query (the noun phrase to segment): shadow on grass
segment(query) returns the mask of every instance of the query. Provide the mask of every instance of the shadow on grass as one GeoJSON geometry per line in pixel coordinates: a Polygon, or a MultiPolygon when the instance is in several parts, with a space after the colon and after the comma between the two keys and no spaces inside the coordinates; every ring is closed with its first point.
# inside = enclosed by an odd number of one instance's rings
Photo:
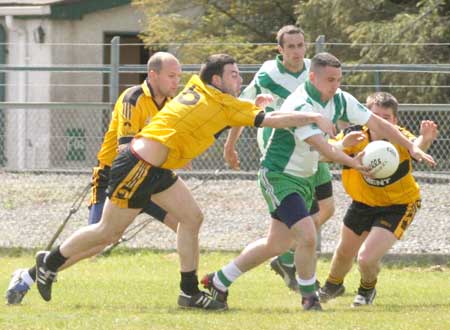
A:
{"type": "MultiPolygon", "coordinates": [[[[420,267],[439,265],[450,267],[450,255],[446,254],[388,254],[383,259],[383,266],[389,268],[399,268],[415,266],[420,267]]],[[[120,256],[125,255],[132,255],[152,253],[159,254],[176,253],[176,250],[147,249],[143,248],[129,248],[121,246],[113,250],[111,254],[120,256]]],[[[0,247],[0,257],[11,257],[32,256],[41,249],[32,248],[10,247],[0,247]]],[[[201,250],[201,256],[205,256],[211,253],[231,253],[235,255],[236,251],[201,250]]],[[[330,261],[332,257],[332,254],[328,253],[319,254],[321,260],[330,261]]]]}
{"type": "MultiPolygon", "coordinates": [[[[436,265],[445,265],[450,267],[450,255],[446,254],[438,254],[425,253],[421,254],[388,254],[383,258],[382,262],[384,267],[391,268],[399,268],[415,266],[420,267],[424,267],[436,265]]],[[[331,261],[332,255],[331,253],[323,253],[319,255],[321,259],[327,261],[331,261]]]]}

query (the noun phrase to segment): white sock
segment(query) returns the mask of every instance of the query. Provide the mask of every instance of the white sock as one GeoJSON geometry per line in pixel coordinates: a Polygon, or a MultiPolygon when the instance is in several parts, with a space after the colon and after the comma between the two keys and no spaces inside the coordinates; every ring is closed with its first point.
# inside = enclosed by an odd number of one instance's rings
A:
{"type": "Polygon", "coordinates": [[[316,295],[316,289],[315,285],[316,281],[316,274],[314,274],[312,278],[308,279],[302,279],[299,277],[297,277],[297,280],[302,297],[307,297],[311,296],[316,295]]]}
{"type": "Polygon", "coordinates": [[[23,281],[30,287],[34,284],[34,280],[31,277],[28,272],[28,270],[26,270],[22,272],[20,276],[23,281]]]}
{"type": "Polygon", "coordinates": [[[242,275],[242,273],[233,261],[227,265],[222,268],[222,269],[215,273],[213,280],[214,285],[220,290],[225,291],[227,291],[228,287],[240,276],[242,275]]]}
{"type": "Polygon", "coordinates": [[[309,286],[314,284],[315,286],[316,280],[316,275],[315,273],[311,279],[301,279],[297,274],[297,281],[299,285],[304,286],[309,286]]]}

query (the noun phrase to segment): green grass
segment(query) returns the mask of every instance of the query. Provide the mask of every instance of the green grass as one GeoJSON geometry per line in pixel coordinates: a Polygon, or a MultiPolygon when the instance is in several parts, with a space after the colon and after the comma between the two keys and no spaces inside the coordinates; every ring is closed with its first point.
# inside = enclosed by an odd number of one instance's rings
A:
{"type": "MultiPolygon", "coordinates": [[[[42,300],[34,286],[20,306],[0,305],[0,329],[10,330],[19,329],[150,329],[154,330],[167,329],[268,329],[272,330],[307,329],[321,330],[326,329],[379,330],[388,329],[409,330],[424,329],[431,330],[450,329],[450,271],[446,268],[437,270],[430,265],[398,266],[391,265],[383,270],[379,278],[378,295],[372,307],[356,309],[349,308],[360,278],[355,268],[346,280],[347,294],[324,305],[325,312],[305,312],[301,310],[299,296],[288,291],[277,277],[264,265],[242,277],[232,286],[229,299],[230,310],[225,312],[209,312],[178,309],[176,304],[179,278],[177,257],[175,253],[142,251],[134,254],[121,253],[92,261],[85,261],[70,269],[59,274],[59,281],[54,286],[52,302],[48,303],[42,300]]],[[[34,259],[29,252],[14,251],[13,253],[0,253],[0,287],[2,295],[8,284],[10,273],[17,268],[31,265],[34,259]]],[[[200,275],[217,269],[230,260],[236,254],[228,253],[202,253],[200,275]]],[[[329,267],[329,260],[320,259],[318,266],[319,279],[325,279],[329,267]]]]}

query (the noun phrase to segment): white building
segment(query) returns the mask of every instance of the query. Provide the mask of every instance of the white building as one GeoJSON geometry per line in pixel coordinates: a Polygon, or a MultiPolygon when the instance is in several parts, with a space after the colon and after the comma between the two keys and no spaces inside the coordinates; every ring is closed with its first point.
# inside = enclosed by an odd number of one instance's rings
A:
{"type": "MultiPolygon", "coordinates": [[[[148,54],[137,35],[145,26],[143,11],[131,5],[131,0],[103,0],[99,1],[85,0],[37,0],[33,1],[17,0],[0,0],[0,64],[11,66],[42,66],[63,65],[87,66],[109,64],[110,58],[110,49],[107,45],[113,36],[121,36],[121,43],[134,44],[134,46],[122,47],[120,52],[121,64],[142,64],[147,62],[148,54]]],[[[0,166],[15,169],[86,168],[93,165],[105,126],[105,113],[111,110],[75,109],[70,110],[45,108],[33,109],[16,107],[0,109],[0,166]]],[[[0,102],[108,102],[108,88],[109,78],[107,74],[96,72],[12,71],[0,70],[0,102]]],[[[122,90],[128,84],[135,84],[142,80],[143,75],[135,74],[121,75],[122,90]]]]}

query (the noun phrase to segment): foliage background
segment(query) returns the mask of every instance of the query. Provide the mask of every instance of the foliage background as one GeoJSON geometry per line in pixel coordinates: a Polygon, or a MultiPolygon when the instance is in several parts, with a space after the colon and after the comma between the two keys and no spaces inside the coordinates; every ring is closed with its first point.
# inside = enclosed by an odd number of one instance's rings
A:
{"type": "MultiPolygon", "coordinates": [[[[344,64],[450,64],[450,0],[423,0],[417,1],[395,0],[201,0],[183,1],[179,0],[134,0],[134,4],[146,12],[147,24],[141,36],[147,45],[154,50],[165,49],[175,53],[183,63],[200,63],[211,53],[226,52],[235,56],[240,63],[261,63],[276,56],[275,36],[278,29],[287,24],[296,24],[304,29],[306,40],[313,43],[319,35],[324,35],[327,43],[326,50],[336,55],[344,64]],[[430,44],[447,43],[439,46],[430,44]]],[[[449,89],[435,86],[450,86],[450,75],[439,73],[382,73],[380,82],[384,90],[395,94],[401,103],[448,103],[450,99],[449,89]],[[419,85],[424,86],[408,88],[407,85],[419,85]],[[392,87],[398,85],[407,87],[392,87]]],[[[374,73],[346,73],[343,85],[374,85],[374,73]]],[[[374,89],[361,88],[350,90],[361,100],[374,89]]],[[[314,56],[315,48],[310,46],[306,56],[314,56]]],[[[246,80],[252,77],[247,75],[246,80]]]]}

